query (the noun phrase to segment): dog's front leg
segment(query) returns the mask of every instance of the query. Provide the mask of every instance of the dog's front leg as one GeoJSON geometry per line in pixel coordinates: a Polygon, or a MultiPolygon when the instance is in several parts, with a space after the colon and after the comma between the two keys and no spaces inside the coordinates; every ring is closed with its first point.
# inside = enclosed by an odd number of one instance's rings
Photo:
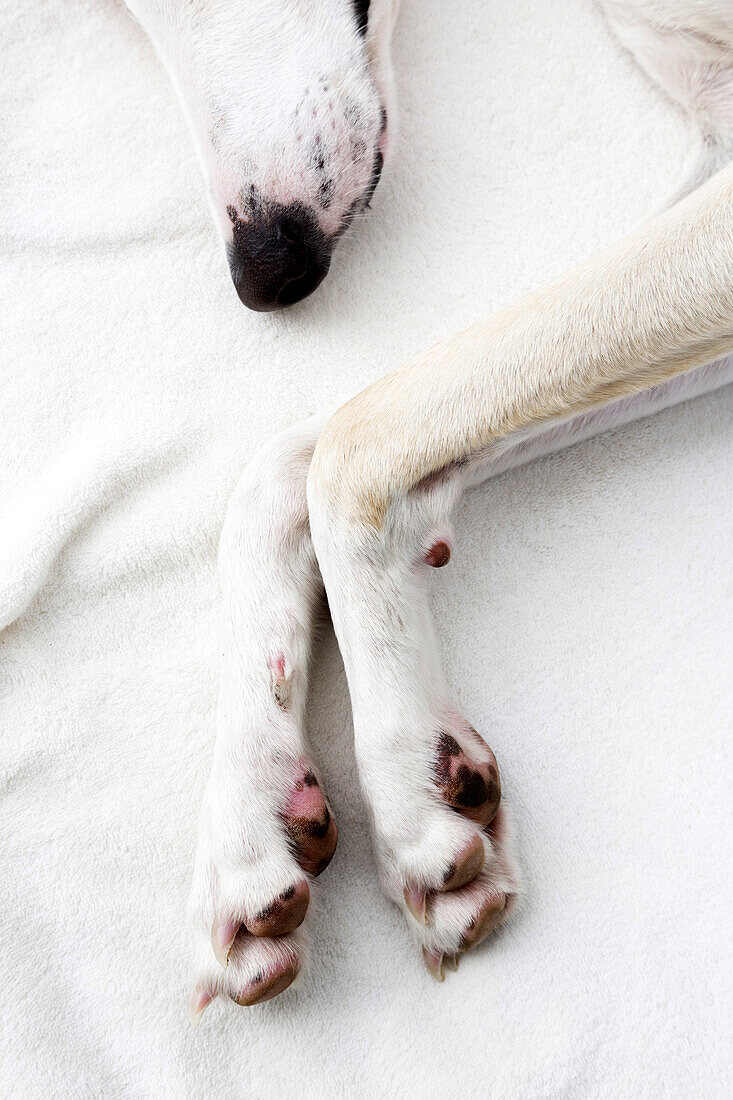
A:
{"type": "Polygon", "coordinates": [[[337,833],[305,735],[304,717],[312,620],[322,586],[310,539],[305,491],[306,475],[320,424],[311,423],[281,434],[249,464],[230,503],[221,538],[219,566],[225,614],[225,635],[214,761],[203,804],[190,908],[195,944],[194,972],[190,1008],[194,1022],[218,994],[245,1005],[261,1003],[288,987],[303,966],[305,947],[302,925],[309,902],[309,881],[326,867],[336,847],[337,833]]]}
{"type": "Polygon", "coordinates": [[[442,981],[444,965],[455,965],[459,954],[476,945],[510,916],[519,893],[520,877],[513,853],[509,810],[502,801],[498,764],[490,747],[453,704],[442,670],[428,604],[428,584],[431,568],[447,565],[452,548],[451,510],[464,485],[464,471],[456,469],[417,485],[414,491],[391,501],[383,525],[355,524],[324,501],[318,481],[310,482],[311,528],[348,679],[353,711],[356,756],[361,783],[369,810],[382,888],[404,912],[432,975],[442,981]]]}
{"type": "Polygon", "coordinates": [[[372,820],[382,879],[388,895],[403,908],[435,974],[442,975],[442,960],[474,945],[510,914],[518,884],[493,753],[452,704],[441,670],[427,605],[426,584],[430,566],[444,565],[450,552],[450,513],[457,495],[497,458],[512,438],[641,391],[733,349],[733,167],[649,227],[588,264],[443,344],[367,389],[332,417],[318,440],[307,481],[311,530],[347,675],[352,700],[357,760],[372,820]]]}

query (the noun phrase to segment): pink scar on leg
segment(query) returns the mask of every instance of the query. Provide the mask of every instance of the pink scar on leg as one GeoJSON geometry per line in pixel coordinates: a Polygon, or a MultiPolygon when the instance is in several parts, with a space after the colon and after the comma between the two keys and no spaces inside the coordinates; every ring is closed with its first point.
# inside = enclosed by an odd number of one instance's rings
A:
{"type": "Polygon", "coordinates": [[[290,703],[292,675],[286,678],[286,663],[284,654],[280,653],[269,658],[268,665],[271,675],[271,689],[278,707],[283,710],[287,709],[290,703]]]}

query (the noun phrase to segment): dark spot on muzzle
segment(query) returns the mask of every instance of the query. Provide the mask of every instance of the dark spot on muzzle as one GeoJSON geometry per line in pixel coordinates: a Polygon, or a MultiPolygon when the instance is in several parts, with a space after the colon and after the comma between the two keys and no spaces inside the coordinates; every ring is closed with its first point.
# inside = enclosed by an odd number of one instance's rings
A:
{"type": "Polygon", "coordinates": [[[368,19],[370,0],[353,0],[353,4],[357,21],[357,26],[360,34],[365,34],[368,24],[368,19]]]}
{"type": "Polygon", "coordinates": [[[298,302],[314,291],[323,280],[329,269],[333,243],[321,230],[313,213],[300,203],[287,205],[271,204],[253,211],[247,220],[238,217],[235,208],[228,208],[233,227],[233,236],[226,249],[232,278],[239,298],[248,308],[258,311],[269,311],[298,302]]]}
{"type": "Polygon", "coordinates": [[[374,161],[370,181],[364,199],[364,206],[369,206],[370,202],[381,176],[384,162],[382,152],[377,150],[374,161]]]}

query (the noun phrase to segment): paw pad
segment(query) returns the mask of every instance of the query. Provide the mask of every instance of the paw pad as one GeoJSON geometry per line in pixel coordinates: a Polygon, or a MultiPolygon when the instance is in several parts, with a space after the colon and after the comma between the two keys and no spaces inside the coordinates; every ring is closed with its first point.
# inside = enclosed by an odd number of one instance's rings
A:
{"type": "Polygon", "coordinates": [[[297,959],[293,958],[284,961],[284,963],[264,971],[258,972],[242,990],[231,995],[231,999],[240,1006],[250,1006],[262,1003],[277,996],[290,986],[297,976],[299,971],[299,963],[297,959]]]}
{"type": "Polygon", "coordinates": [[[280,894],[251,920],[246,921],[247,931],[256,936],[281,936],[294,931],[304,921],[310,898],[310,893],[307,881],[303,879],[280,894]]]}
{"type": "Polygon", "coordinates": [[[481,942],[500,924],[504,916],[508,900],[505,893],[495,893],[483,900],[477,913],[472,917],[463,933],[459,946],[459,952],[466,952],[481,942]]]}
{"type": "Polygon", "coordinates": [[[488,757],[485,762],[480,762],[467,754],[452,734],[444,730],[439,734],[434,770],[434,778],[442,796],[451,807],[482,826],[488,825],[496,814],[501,798],[501,788],[498,768],[492,752],[475,731],[470,731],[483,750],[481,755],[488,757]]]}
{"type": "Polygon", "coordinates": [[[337,845],[338,831],[327,805],[318,780],[308,765],[304,763],[293,787],[281,817],[295,850],[295,856],[303,869],[314,875],[318,875],[328,866],[337,845]]]}

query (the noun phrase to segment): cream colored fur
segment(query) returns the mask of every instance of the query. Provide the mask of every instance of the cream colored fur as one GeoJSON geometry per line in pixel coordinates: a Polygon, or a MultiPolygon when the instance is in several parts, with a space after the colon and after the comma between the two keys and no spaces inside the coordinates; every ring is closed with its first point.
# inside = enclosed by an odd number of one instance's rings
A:
{"type": "Polygon", "coordinates": [[[729,167],[649,226],[582,266],[469,329],[439,344],[407,366],[367,388],[332,417],[315,448],[310,477],[311,501],[340,516],[381,527],[390,503],[428,477],[475,458],[497,442],[526,429],[553,422],[663,382],[691,368],[711,361],[733,348],[733,167],[729,167]]]}

